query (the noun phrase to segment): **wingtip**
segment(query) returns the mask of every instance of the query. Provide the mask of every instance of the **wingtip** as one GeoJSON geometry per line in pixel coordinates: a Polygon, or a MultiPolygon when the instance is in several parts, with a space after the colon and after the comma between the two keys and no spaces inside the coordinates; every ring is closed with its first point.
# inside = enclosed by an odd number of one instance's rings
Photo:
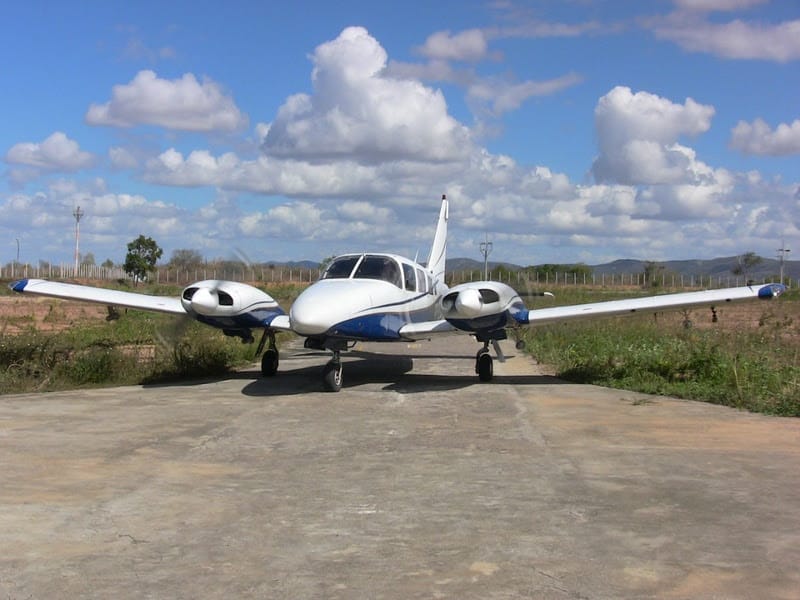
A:
{"type": "Polygon", "coordinates": [[[759,299],[771,299],[779,296],[787,290],[787,286],[783,284],[777,283],[771,283],[763,286],[759,289],[758,294],[759,299]]]}
{"type": "Polygon", "coordinates": [[[16,292],[23,292],[29,281],[28,279],[22,279],[9,284],[10,289],[16,292]]]}

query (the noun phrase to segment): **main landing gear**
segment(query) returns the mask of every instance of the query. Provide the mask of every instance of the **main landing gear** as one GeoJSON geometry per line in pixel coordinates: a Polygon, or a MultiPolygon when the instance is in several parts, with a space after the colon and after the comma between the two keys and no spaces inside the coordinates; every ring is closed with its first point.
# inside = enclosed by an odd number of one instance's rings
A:
{"type": "Polygon", "coordinates": [[[261,359],[261,371],[263,376],[268,377],[274,376],[277,372],[279,364],[279,353],[276,344],[274,331],[266,329],[263,334],[256,351],[256,357],[263,351],[261,359]],[[268,347],[264,352],[264,346],[269,343],[268,347]]]}

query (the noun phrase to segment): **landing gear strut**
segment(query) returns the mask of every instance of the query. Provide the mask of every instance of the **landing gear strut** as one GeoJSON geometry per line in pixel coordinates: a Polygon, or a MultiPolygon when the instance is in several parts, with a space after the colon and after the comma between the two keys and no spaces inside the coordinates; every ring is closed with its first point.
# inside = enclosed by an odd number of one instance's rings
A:
{"type": "Polygon", "coordinates": [[[476,356],[475,371],[481,382],[490,382],[493,378],[493,360],[489,349],[490,343],[495,351],[500,362],[505,362],[505,357],[498,342],[508,338],[505,329],[493,331],[480,333],[476,335],[477,340],[483,343],[483,347],[478,352],[476,356]]]}
{"type": "Polygon", "coordinates": [[[340,358],[340,350],[333,350],[333,358],[327,363],[323,369],[323,384],[325,391],[332,392],[339,392],[342,386],[342,364],[340,358]]]}
{"type": "Polygon", "coordinates": [[[325,391],[332,392],[337,392],[341,390],[343,379],[343,371],[341,359],[341,352],[348,350],[348,341],[334,338],[318,338],[308,337],[304,343],[304,347],[317,350],[330,350],[332,353],[332,358],[324,367],[322,373],[323,387],[325,391]]]}
{"type": "Polygon", "coordinates": [[[256,351],[256,357],[263,351],[261,362],[261,371],[263,376],[268,377],[274,376],[278,370],[279,362],[279,353],[276,344],[274,331],[269,329],[265,329],[256,351]],[[269,343],[268,348],[264,352],[264,346],[269,343]]]}

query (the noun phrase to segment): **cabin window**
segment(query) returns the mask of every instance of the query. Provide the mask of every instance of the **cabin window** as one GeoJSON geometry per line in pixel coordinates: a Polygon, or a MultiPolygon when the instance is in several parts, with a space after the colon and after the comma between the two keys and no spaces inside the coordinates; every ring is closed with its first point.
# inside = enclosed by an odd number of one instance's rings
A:
{"type": "Polygon", "coordinates": [[[339,258],[333,260],[322,275],[321,279],[349,278],[360,256],[348,256],[339,258]]]}
{"type": "Polygon", "coordinates": [[[409,291],[416,291],[416,280],[414,268],[408,264],[404,263],[402,264],[405,283],[405,289],[409,291]]]}
{"type": "Polygon", "coordinates": [[[365,256],[355,273],[354,277],[358,279],[374,279],[386,281],[398,287],[401,287],[401,277],[400,270],[396,262],[392,259],[388,257],[378,256],[365,256]]]}

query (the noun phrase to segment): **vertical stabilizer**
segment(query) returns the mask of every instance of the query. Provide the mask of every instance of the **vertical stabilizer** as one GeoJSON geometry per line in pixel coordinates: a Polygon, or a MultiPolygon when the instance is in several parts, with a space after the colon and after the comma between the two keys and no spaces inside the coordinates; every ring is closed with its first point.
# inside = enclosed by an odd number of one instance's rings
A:
{"type": "Polygon", "coordinates": [[[447,223],[449,216],[449,207],[446,195],[442,195],[442,202],[434,238],[427,264],[427,266],[432,275],[433,279],[443,284],[444,283],[446,254],[447,232],[447,223]]]}

